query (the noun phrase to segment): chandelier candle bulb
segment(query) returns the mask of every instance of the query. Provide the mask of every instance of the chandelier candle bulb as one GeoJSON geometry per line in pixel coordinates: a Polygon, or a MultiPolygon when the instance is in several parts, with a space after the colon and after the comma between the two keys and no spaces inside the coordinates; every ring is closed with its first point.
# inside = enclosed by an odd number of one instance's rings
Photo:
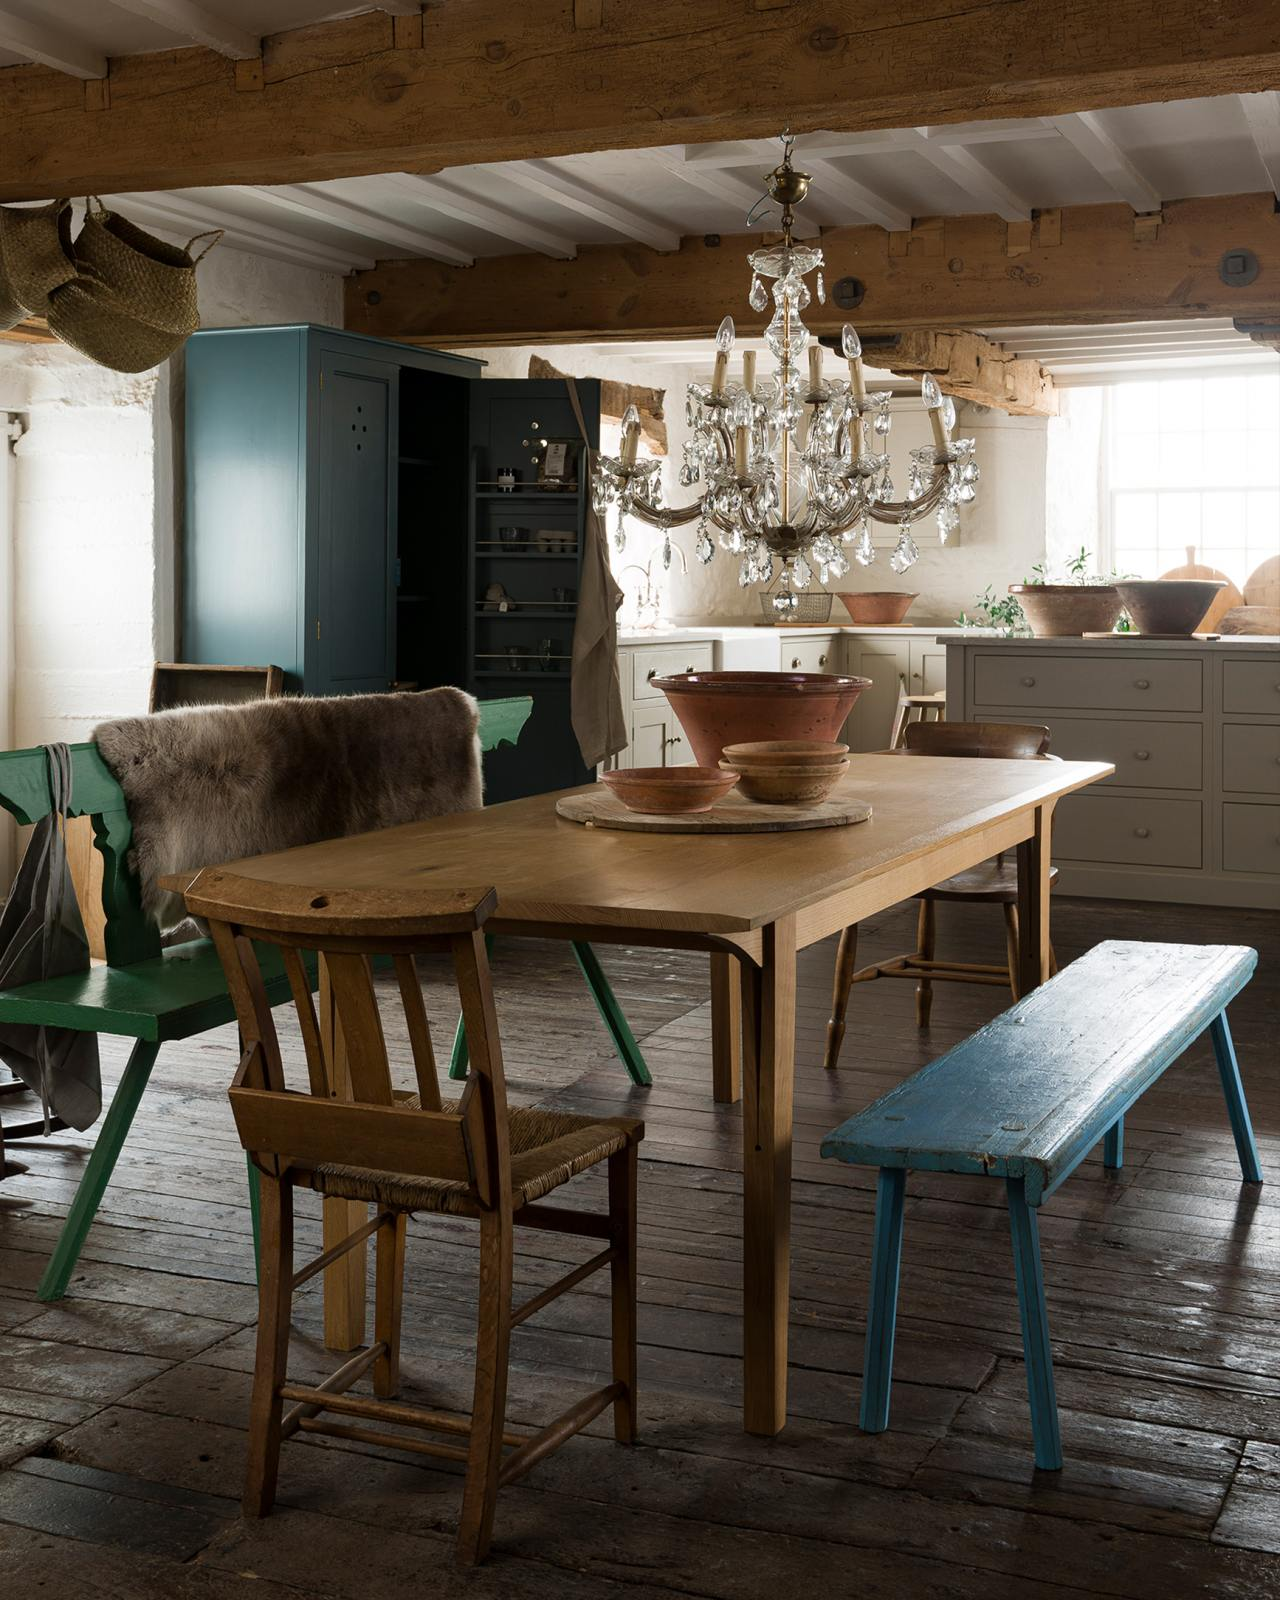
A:
{"type": "Polygon", "coordinates": [[[842,331],[842,350],[848,362],[850,385],[853,397],[860,406],[866,402],[866,390],[862,359],[862,346],[858,335],[851,325],[845,324],[842,331]]]}
{"type": "Polygon", "coordinates": [[[732,318],[726,315],[719,326],[715,341],[716,353],[712,386],[712,397],[716,399],[723,398],[727,374],[729,356],[734,342],[735,329],[732,318]]]}
{"type": "Polygon", "coordinates": [[[822,346],[815,342],[809,346],[808,354],[809,370],[809,386],[811,398],[817,398],[822,386],[822,359],[823,355],[822,346]]]}
{"type": "Polygon", "coordinates": [[[756,381],[756,355],[754,351],[747,350],[743,352],[743,389],[749,395],[754,396],[756,381]]]}
{"type": "Polygon", "coordinates": [[[749,455],[750,429],[744,425],[739,425],[735,430],[734,446],[735,474],[740,480],[747,478],[749,470],[749,455]]]}
{"type": "Polygon", "coordinates": [[[922,401],[928,413],[935,447],[946,453],[949,449],[949,441],[943,414],[943,397],[934,376],[930,373],[926,373],[922,381],[922,401]]]}

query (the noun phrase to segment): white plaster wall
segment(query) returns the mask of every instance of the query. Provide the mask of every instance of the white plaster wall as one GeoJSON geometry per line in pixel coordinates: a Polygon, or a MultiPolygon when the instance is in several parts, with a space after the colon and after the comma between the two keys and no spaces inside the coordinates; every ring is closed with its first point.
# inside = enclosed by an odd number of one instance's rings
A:
{"type": "MultiPolygon", "coordinates": [[[[877,529],[878,558],[869,568],[855,566],[844,585],[852,589],[916,592],[911,621],[949,625],[991,583],[999,593],[1045,559],[1048,426],[1043,418],[1012,417],[978,406],[960,405],[957,433],[975,438],[982,475],[977,501],[962,509],[959,536],[941,547],[932,517],[916,531],[922,559],[900,578],[887,565],[896,534],[893,528],[877,529]]],[[[758,588],[739,588],[737,560],[720,550],[705,568],[693,556],[694,528],[675,529],[672,543],[683,550],[689,568],[685,573],[678,553],[665,573],[660,561],[661,533],[631,520],[625,552],[614,551],[610,519],[611,563],[627,597],[621,618],[634,623],[646,565],[661,592],[663,620],[690,623],[753,621],[759,616],[758,588]]],[[[707,382],[710,366],[655,366],[624,356],[602,358],[573,345],[536,348],[514,347],[480,351],[488,365],[486,377],[526,377],[534,352],[570,374],[666,388],[665,416],[669,447],[663,483],[669,505],[687,504],[693,493],[676,482],[685,437],[685,389],[691,381],[707,382]]],[[[906,480],[910,449],[932,442],[927,417],[917,403],[894,401],[890,440],[895,479],[901,492],[906,480]]],[[[1087,465],[1077,455],[1070,467],[1059,468],[1059,475],[1087,481],[1087,465]]],[[[1061,433],[1064,448],[1068,438],[1086,448],[1080,433],[1061,433]]],[[[605,432],[601,445],[611,452],[617,443],[605,432]]]]}
{"type": "MultiPolygon", "coordinates": [[[[132,376],[112,373],[63,346],[0,346],[0,409],[21,412],[28,428],[14,453],[12,530],[13,656],[4,701],[12,706],[12,741],[20,745],[83,738],[99,720],[146,710],[152,662],[175,654],[182,484],[183,361],[181,354],[151,372],[132,376]]],[[[296,322],[342,324],[342,289],[340,277],[217,247],[199,264],[198,277],[202,326],[238,326],[296,322]]]]}

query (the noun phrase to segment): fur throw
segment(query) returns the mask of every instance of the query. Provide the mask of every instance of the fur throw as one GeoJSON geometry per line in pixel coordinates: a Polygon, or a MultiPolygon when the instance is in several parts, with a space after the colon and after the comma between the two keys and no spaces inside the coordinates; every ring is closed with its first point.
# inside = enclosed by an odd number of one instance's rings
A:
{"type": "Polygon", "coordinates": [[[458,688],[326,698],[289,697],[234,705],[176,709],[102,724],[92,737],[124,792],[134,831],[129,864],[141,880],[143,908],[163,930],[178,924],[185,915],[181,899],[156,887],[159,876],[482,806],[482,788],[477,703],[458,688]]]}

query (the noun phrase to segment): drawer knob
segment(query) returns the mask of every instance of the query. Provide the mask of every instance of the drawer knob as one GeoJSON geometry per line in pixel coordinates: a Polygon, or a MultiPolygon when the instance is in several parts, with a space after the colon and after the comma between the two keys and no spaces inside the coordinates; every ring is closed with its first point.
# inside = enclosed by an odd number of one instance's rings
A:
{"type": "Polygon", "coordinates": [[[1134,758],[1139,761],[1147,761],[1150,757],[1150,753],[1146,750],[1136,750],[1134,753],[1134,758]]]}
{"type": "Polygon", "coordinates": [[[1136,837],[1144,839],[1150,836],[1150,829],[1145,826],[1139,826],[1134,829],[1134,833],[1136,837]]]}
{"type": "Polygon", "coordinates": [[[647,670],[646,677],[647,680],[651,680],[656,677],[658,668],[651,668],[647,670]]]}
{"type": "Polygon", "coordinates": [[[1134,684],[1135,688],[1142,690],[1147,690],[1150,686],[1149,680],[1145,679],[1137,679],[1134,684]]]}
{"type": "Polygon", "coordinates": [[[820,667],[826,665],[828,658],[826,654],[821,654],[818,658],[818,664],[820,667]]]}
{"type": "Polygon", "coordinates": [[[1034,676],[1024,676],[1021,681],[1023,686],[1030,688],[1035,686],[1036,680],[1034,676]]]}
{"type": "Polygon", "coordinates": [[[685,669],[687,673],[693,673],[695,670],[694,666],[690,663],[685,669]]]}
{"type": "Polygon", "coordinates": [[[793,657],[791,661],[791,669],[799,669],[801,665],[800,657],[793,657]]]}

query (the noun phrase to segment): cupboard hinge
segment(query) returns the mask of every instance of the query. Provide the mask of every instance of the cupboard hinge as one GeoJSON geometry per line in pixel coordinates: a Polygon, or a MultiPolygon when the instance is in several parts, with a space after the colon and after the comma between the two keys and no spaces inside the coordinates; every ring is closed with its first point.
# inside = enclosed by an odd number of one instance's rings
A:
{"type": "Polygon", "coordinates": [[[317,641],[319,641],[321,637],[321,620],[317,617],[315,627],[317,641]]]}
{"type": "Polygon", "coordinates": [[[323,390],[323,370],[321,370],[318,375],[318,386],[321,391],[323,390]]]}

